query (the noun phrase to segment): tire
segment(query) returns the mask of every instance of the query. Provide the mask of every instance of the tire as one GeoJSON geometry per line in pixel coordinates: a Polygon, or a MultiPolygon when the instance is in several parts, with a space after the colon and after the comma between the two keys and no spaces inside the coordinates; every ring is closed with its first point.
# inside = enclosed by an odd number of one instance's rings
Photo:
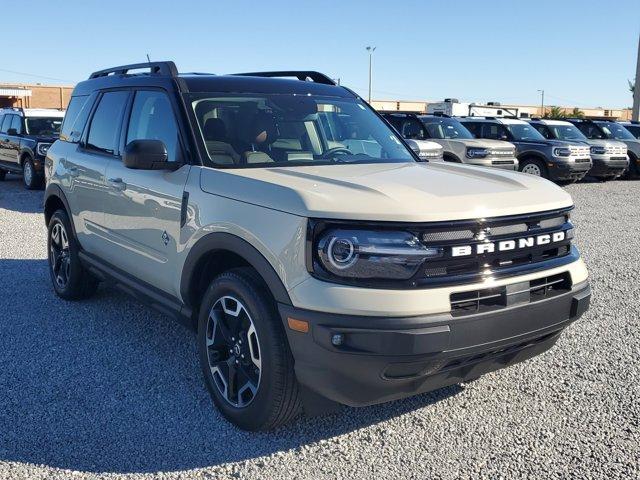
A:
{"type": "Polygon", "coordinates": [[[530,174],[544,178],[549,179],[548,172],[544,164],[540,160],[529,158],[530,159],[525,159],[519,162],[519,171],[525,173],[530,174]]]}
{"type": "Polygon", "coordinates": [[[0,168],[0,181],[4,181],[6,177],[6,173],[8,173],[4,170],[1,170],[0,168]]]}
{"type": "Polygon", "coordinates": [[[301,398],[294,370],[294,362],[275,303],[261,278],[251,268],[236,268],[221,274],[213,280],[202,300],[199,317],[197,338],[200,361],[206,384],[216,406],[226,419],[243,430],[269,430],[289,422],[302,412],[301,398]]]}
{"type": "Polygon", "coordinates": [[[621,178],[628,179],[626,180],[637,178],[640,176],[640,169],[638,166],[635,155],[629,153],[629,167],[621,178]]]}
{"type": "Polygon", "coordinates": [[[53,286],[57,295],[66,300],[77,300],[87,298],[95,293],[100,282],[82,266],[79,257],[79,246],[73,234],[70,221],[66,212],[61,209],[52,214],[48,227],[47,246],[49,265],[49,270],[53,286]]]}
{"type": "Polygon", "coordinates": [[[33,163],[32,159],[28,156],[23,162],[22,169],[23,167],[23,179],[25,187],[29,190],[33,190],[40,189],[42,185],[42,179],[40,175],[36,173],[33,163]]]}

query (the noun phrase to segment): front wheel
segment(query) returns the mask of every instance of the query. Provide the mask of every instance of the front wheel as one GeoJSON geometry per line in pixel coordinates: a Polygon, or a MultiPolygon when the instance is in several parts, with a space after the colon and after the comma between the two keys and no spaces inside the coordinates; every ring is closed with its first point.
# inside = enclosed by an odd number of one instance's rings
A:
{"type": "Polygon", "coordinates": [[[268,430],[289,422],[301,412],[300,394],[293,367],[293,360],[282,324],[273,300],[261,280],[253,270],[248,268],[237,268],[224,273],[215,278],[203,298],[200,310],[197,336],[200,361],[207,386],[214,402],[225,418],[235,425],[245,430],[268,430]]]}
{"type": "Polygon", "coordinates": [[[542,162],[536,159],[525,159],[520,162],[519,168],[521,172],[544,178],[549,178],[545,167],[542,162]]]}
{"type": "Polygon", "coordinates": [[[31,158],[26,158],[23,163],[23,180],[26,188],[30,190],[40,189],[42,182],[40,175],[36,171],[31,158]]]}

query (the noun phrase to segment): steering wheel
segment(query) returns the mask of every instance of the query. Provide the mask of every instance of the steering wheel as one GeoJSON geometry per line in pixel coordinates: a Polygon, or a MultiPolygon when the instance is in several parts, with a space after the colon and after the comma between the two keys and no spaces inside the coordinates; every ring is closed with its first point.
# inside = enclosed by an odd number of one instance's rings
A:
{"type": "Polygon", "coordinates": [[[353,154],[348,148],[344,147],[333,147],[324,152],[320,157],[322,159],[326,159],[335,154],[338,153],[346,154],[351,155],[353,154]]]}

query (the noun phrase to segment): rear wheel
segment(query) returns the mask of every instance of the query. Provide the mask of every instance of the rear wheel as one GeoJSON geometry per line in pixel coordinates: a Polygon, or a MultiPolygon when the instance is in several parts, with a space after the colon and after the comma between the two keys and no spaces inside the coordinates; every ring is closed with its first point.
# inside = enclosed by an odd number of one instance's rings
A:
{"type": "Polygon", "coordinates": [[[89,297],[96,291],[99,282],[81,265],[79,257],[79,246],[73,235],[69,218],[64,210],[58,210],[52,215],[48,228],[48,253],[50,274],[54,289],[57,295],[67,300],[75,300],[89,297]]]}
{"type": "Polygon", "coordinates": [[[207,386],[215,404],[228,421],[245,430],[268,430],[289,422],[301,412],[300,394],[293,367],[293,360],[282,324],[273,300],[261,280],[253,270],[248,268],[237,268],[224,273],[214,279],[203,299],[200,310],[198,329],[198,346],[201,365],[207,386]]]}
{"type": "Polygon", "coordinates": [[[30,190],[38,189],[41,187],[42,181],[41,177],[36,171],[31,158],[27,157],[23,163],[23,180],[26,188],[30,190]]]}
{"type": "Polygon", "coordinates": [[[548,178],[548,174],[546,169],[544,165],[540,160],[534,159],[526,159],[521,161],[520,160],[519,169],[521,172],[545,178],[548,178]]]}

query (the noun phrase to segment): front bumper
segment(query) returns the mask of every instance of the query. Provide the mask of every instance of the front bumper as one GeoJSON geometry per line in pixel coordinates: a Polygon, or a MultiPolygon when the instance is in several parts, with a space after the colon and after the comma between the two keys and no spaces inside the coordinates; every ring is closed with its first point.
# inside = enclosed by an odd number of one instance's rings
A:
{"type": "Polygon", "coordinates": [[[574,159],[571,156],[567,161],[547,162],[549,177],[553,180],[581,180],[592,167],[592,163],[590,159],[587,162],[586,159],[574,159]]]}
{"type": "Polygon", "coordinates": [[[629,166],[629,160],[627,156],[594,155],[592,155],[593,167],[588,174],[597,177],[616,177],[622,175],[629,166]]]}
{"type": "Polygon", "coordinates": [[[572,287],[570,291],[551,298],[504,308],[499,310],[456,317],[446,314],[396,318],[341,315],[305,310],[280,304],[279,309],[295,361],[295,369],[298,380],[302,385],[324,397],[346,405],[361,406],[379,403],[418,394],[476,378],[481,375],[525,360],[541,353],[553,346],[563,329],[582,315],[589,308],[590,288],[586,281],[572,287]],[[287,327],[289,318],[309,322],[309,331],[303,334],[287,327]],[[341,335],[342,343],[336,346],[332,343],[333,335],[341,335]]]}

